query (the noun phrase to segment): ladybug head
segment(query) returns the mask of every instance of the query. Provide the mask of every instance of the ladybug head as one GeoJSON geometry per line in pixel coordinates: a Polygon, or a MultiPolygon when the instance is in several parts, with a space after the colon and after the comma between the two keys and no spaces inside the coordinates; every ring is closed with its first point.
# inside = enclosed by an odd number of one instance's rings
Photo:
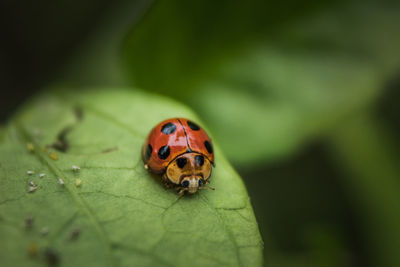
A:
{"type": "Polygon", "coordinates": [[[192,194],[197,192],[199,189],[203,189],[202,188],[205,183],[203,177],[189,176],[183,178],[181,184],[183,191],[187,191],[192,194]]]}
{"type": "Polygon", "coordinates": [[[199,189],[203,189],[206,183],[208,183],[208,178],[210,177],[212,168],[210,161],[203,155],[199,153],[194,152],[190,152],[181,155],[174,159],[168,166],[166,172],[168,179],[176,184],[180,185],[182,192],[187,191],[190,193],[196,193],[199,189]]]}

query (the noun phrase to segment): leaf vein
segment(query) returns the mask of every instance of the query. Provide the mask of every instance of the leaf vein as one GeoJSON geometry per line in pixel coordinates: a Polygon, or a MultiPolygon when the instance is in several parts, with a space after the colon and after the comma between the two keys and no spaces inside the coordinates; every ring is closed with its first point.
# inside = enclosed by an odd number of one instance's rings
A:
{"type": "Polygon", "coordinates": [[[232,232],[226,224],[223,218],[216,207],[215,207],[210,204],[208,199],[203,195],[201,195],[201,199],[202,198],[204,203],[211,209],[215,211],[216,216],[221,223],[224,228],[226,233],[227,233],[229,238],[234,246],[236,253],[235,252],[239,266],[243,266],[240,257],[239,252],[240,248],[237,243],[235,238],[232,232]]]}

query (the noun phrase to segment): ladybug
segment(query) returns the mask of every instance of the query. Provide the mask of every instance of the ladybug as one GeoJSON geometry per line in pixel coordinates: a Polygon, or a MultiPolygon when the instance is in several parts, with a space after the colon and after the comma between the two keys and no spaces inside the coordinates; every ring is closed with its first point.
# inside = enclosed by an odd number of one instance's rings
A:
{"type": "Polygon", "coordinates": [[[161,122],[152,129],[142,149],[142,158],[146,169],[152,173],[158,174],[162,175],[162,180],[167,187],[175,187],[179,195],[183,195],[184,192],[195,193],[200,189],[214,189],[205,185],[208,185],[212,170],[212,166],[215,166],[214,161],[214,155],[212,141],[204,130],[194,122],[190,120],[182,118],[172,118],[161,122]]]}

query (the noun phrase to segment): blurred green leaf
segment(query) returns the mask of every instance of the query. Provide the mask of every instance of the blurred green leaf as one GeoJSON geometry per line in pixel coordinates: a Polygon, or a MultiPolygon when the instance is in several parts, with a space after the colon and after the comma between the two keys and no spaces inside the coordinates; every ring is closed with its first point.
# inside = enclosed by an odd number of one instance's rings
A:
{"type": "Polygon", "coordinates": [[[125,46],[126,62],[135,84],[177,98],[193,107],[204,119],[213,131],[216,139],[233,162],[243,167],[249,166],[291,154],[311,137],[323,134],[331,129],[340,118],[371,103],[379,93],[385,82],[399,67],[400,59],[396,56],[400,40],[398,3],[360,1],[318,2],[290,1],[283,3],[268,3],[264,1],[234,2],[218,2],[204,1],[195,4],[178,1],[158,1],[148,14],[132,32],[125,46]]]}
{"type": "Polygon", "coordinates": [[[400,170],[398,162],[398,142],[387,129],[383,123],[370,114],[360,113],[355,113],[344,122],[342,127],[332,131],[330,138],[330,149],[337,162],[346,174],[343,184],[348,190],[351,197],[357,208],[357,214],[360,218],[359,228],[364,232],[368,251],[370,257],[371,266],[383,266],[394,267],[400,265],[400,255],[397,250],[400,245],[400,180],[400,170]]]}
{"type": "Polygon", "coordinates": [[[215,187],[216,191],[203,191],[191,196],[178,197],[174,191],[165,189],[157,176],[151,176],[144,168],[141,160],[140,151],[146,135],[155,124],[168,117],[183,116],[199,121],[197,116],[186,107],[166,98],[137,91],[119,90],[96,90],[77,93],[63,91],[42,94],[25,106],[2,133],[0,143],[0,260],[2,266],[41,266],[45,261],[52,263],[59,260],[60,266],[190,266],[260,266],[262,262],[262,243],[247,193],[240,178],[224,158],[216,146],[216,167],[213,173],[211,185],[215,187]],[[68,150],[64,153],[50,148],[43,150],[46,146],[55,142],[57,137],[65,129],[66,135],[61,144],[68,144],[68,150]],[[37,186],[36,192],[28,193],[29,181],[33,181],[37,186]],[[27,227],[25,221],[31,215],[33,219],[32,227],[27,227]],[[34,151],[30,153],[27,148],[28,143],[34,144],[34,151]],[[50,152],[57,153],[58,160],[51,159],[50,152]],[[80,166],[80,171],[72,171],[72,165],[80,166]],[[80,187],[76,187],[76,178],[83,182],[80,187]],[[64,187],[58,183],[59,177],[65,181],[64,187]],[[47,235],[40,235],[46,228],[50,231],[47,235]],[[39,179],[40,173],[47,175],[39,179]],[[32,176],[26,173],[34,170],[32,176]]]}

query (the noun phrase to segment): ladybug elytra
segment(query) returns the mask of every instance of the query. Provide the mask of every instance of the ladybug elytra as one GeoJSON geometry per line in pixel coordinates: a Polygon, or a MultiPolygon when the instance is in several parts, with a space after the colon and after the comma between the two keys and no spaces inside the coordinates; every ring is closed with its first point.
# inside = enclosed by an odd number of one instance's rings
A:
{"type": "Polygon", "coordinates": [[[212,164],[214,167],[214,157],[213,146],[211,140],[205,131],[195,123],[189,120],[182,118],[173,118],[162,122],[152,129],[142,150],[142,156],[146,169],[153,173],[162,175],[162,180],[167,187],[175,187],[179,195],[183,195],[185,192],[194,193],[201,189],[207,188],[212,189],[211,187],[206,186],[209,182],[212,170],[212,164]]]}

